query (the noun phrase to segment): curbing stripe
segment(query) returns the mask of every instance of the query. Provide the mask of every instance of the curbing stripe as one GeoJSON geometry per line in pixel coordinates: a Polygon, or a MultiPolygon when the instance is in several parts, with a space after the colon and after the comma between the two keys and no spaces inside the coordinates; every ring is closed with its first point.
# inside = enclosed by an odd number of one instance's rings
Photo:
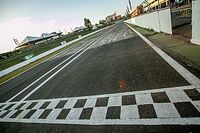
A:
{"type": "Polygon", "coordinates": [[[200,88],[200,79],[194,75],[184,67],[181,65],[167,54],[159,48],[149,40],[140,33],[130,26],[131,25],[125,24],[131,29],[146,42],[154,51],[158,54],[172,67],[186,80],[192,85],[197,88],[200,88]]]}

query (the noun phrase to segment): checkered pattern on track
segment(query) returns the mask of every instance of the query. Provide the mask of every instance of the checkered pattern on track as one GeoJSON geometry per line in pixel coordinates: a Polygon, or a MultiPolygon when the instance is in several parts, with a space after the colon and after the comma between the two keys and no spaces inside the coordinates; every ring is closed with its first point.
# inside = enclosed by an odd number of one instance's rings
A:
{"type": "Polygon", "coordinates": [[[40,123],[59,123],[78,124],[82,121],[85,122],[81,124],[93,124],[97,125],[106,123],[106,121],[112,121],[112,123],[120,123],[122,124],[127,122],[131,123],[132,122],[137,124],[137,120],[140,124],[140,120],[149,121],[147,124],[151,125],[152,119],[154,123],[163,124],[158,122],[164,120],[166,124],[171,121],[176,121],[180,124],[181,119],[186,120],[192,121],[193,124],[200,124],[200,90],[196,89],[191,86],[186,86],[182,87],[163,89],[149,90],[145,91],[129,92],[121,93],[79,97],[69,98],[56,99],[38,100],[26,101],[19,103],[20,102],[0,103],[0,122],[17,122],[40,123]]]}

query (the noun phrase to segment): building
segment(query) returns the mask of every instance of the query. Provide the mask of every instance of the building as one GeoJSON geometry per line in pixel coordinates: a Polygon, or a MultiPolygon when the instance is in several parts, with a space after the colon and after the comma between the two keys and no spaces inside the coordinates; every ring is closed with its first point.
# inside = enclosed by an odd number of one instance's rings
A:
{"type": "Polygon", "coordinates": [[[53,33],[48,34],[50,33],[44,33],[39,37],[32,36],[28,36],[20,43],[19,44],[15,49],[30,48],[31,48],[36,45],[44,43],[47,41],[58,38],[61,36],[62,32],[57,33],[55,32],[51,32],[53,33]]]}
{"type": "Polygon", "coordinates": [[[122,18],[121,14],[120,16],[119,14],[117,17],[116,15],[116,20],[121,20],[122,18]]]}
{"type": "Polygon", "coordinates": [[[142,14],[143,14],[144,10],[143,12],[143,5],[140,5],[135,8],[137,9],[135,9],[129,14],[131,18],[138,16],[142,14]]]}
{"type": "Polygon", "coordinates": [[[81,27],[76,27],[71,31],[74,32],[80,32],[84,30],[86,28],[83,26],[79,26],[81,27]]]}
{"type": "Polygon", "coordinates": [[[143,5],[144,9],[144,12],[147,12],[158,9],[168,7],[168,6],[172,7],[183,6],[181,5],[191,4],[192,0],[183,0],[179,3],[175,0],[144,0],[141,5],[143,5]]]}
{"type": "Polygon", "coordinates": [[[109,23],[116,20],[116,13],[113,14],[106,17],[106,21],[109,23]]]}

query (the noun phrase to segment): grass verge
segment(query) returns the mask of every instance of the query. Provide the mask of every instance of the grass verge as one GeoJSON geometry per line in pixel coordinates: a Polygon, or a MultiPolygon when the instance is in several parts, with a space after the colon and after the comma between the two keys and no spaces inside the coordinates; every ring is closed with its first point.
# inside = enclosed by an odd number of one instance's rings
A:
{"type": "Polygon", "coordinates": [[[200,46],[198,45],[193,44],[187,41],[184,40],[186,40],[184,36],[179,36],[177,39],[176,35],[171,35],[164,33],[159,33],[143,28],[130,24],[129,25],[131,26],[136,30],[142,34],[155,44],[160,48],[171,56],[175,59],[181,64],[183,65],[197,76],[200,77],[200,46]]]}
{"type": "Polygon", "coordinates": [[[4,70],[5,69],[15,65],[19,63],[24,61],[25,60],[24,57],[28,55],[32,55],[36,56],[47,51],[59,46],[60,46],[60,42],[64,41],[69,42],[73,40],[78,38],[79,36],[83,36],[98,30],[103,28],[107,26],[102,26],[97,29],[93,30],[88,30],[76,33],[73,33],[66,35],[63,36],[54,40],[50,40],[50,41],[43,43],[45,44],[36,45],[32,48],[28,50],[28,49],[24,51],[25,50],[17,50],[15,51],[2,54],[2,56],[6,56],[7,58],[3,60],[0,59],[0,71],[4,70]]]}
{"type": "Polygon", "coordinates": [[[1,84],[7,81],[8,80],[13,78],[32,68],[49,59],[52,57],[53,57],[61,53],[65,50],[68,49],[68,48],[78,44],[81,40],[78,41],[73,43],[72,44],[65,47],[46,56],[29,64],[12,72],[6,75],[1,77],[0,80],[0,84],[1,84]]]}
{"type": "MultiPolygon", "coordinates": [[[[62,52],[70,47],[74,46],[81,42],[83,40],[88,38],[92,36],[93,35],[91,35],[87,37],[82,39],[67,46],[48,55],[38,60],[27,65],[12,72],[6,75],[1,77],[0,80],[0,84],[2,84],[7,81],[23,73],[24,72],[25,72],[30,69],[51,58],[52,57],[53,57],[62,53],[62,52]]],[[[99,32],[95,33],[96,34],[99,32]]]]}

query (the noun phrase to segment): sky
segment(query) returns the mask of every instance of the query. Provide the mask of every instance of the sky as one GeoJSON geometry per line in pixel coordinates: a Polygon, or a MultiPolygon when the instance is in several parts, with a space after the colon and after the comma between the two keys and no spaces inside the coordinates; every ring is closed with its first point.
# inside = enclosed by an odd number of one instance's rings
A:
{"type": "MultiPolygon", "coordinates": [[[[124,15],[128,4],[128,0],[0,0],[0,53],[4,53],[15,49],[16,45],[13,40],[14,37],[20,42],[27,36],[39,36],[43,33],[48,33],[56,31],[56,32],[61,31],[64,33],[70,32],[73,28],[84,25],[83,18],[89,18],[93,24],[98,23],[98,21],[115,12],[120,15],[124,15]]],[[[144,0],[131,0],[133,8],[140,4],[144,0]]]]}

